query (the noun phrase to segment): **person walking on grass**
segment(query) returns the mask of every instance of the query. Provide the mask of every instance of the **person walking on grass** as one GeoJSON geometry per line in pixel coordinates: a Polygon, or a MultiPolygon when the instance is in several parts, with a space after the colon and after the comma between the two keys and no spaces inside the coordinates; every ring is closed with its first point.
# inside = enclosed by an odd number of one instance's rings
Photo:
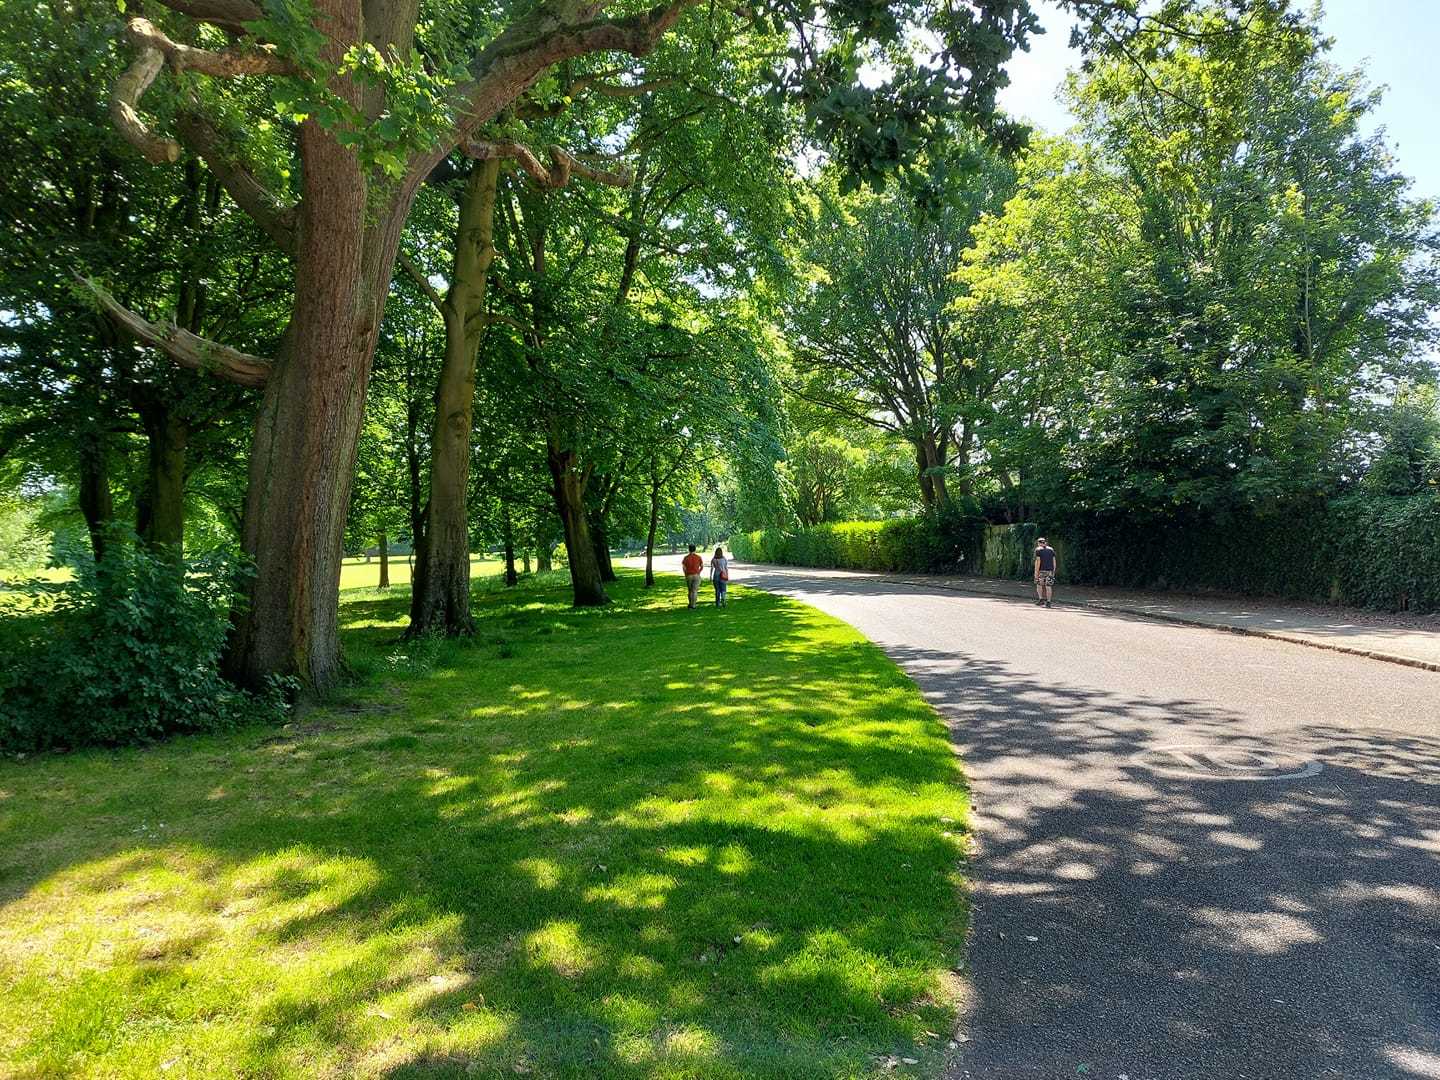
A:
{"type": "Polygon", "coordinates": [[[1048,608],[1052,607],[1054,582],[1058,568],[1058,555],[1045,538],[1039,537],[1036,544],[1034,563],[1034,577],[1037,595],[1036,604],[1048,608]]]}
{"type": "Polygon", "coordinates": [[[711,574],[712,582],[715,592],[715,602],[717,607],[724,606],[727,598],[727,589],[729,577],[729,561],[725,556],[722,546],[717,546],[711,561],[711,574]]]}
{"type": "Polygon", "coordinates": [[[687,555],[682,559],[682,568],[687,586],[688,596],[688,605],[689,609],[696,609],[698,602],[698,589],[704,565],[704,560],[697,552],[696,545],[690,544],[687,555]]]}

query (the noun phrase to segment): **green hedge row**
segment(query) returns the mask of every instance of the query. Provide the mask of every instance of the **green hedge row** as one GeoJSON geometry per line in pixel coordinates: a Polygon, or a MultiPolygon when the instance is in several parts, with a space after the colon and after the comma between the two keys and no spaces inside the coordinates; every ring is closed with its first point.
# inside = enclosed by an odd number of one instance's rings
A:
{"type": "Polygon", "coordinates": [[[1440,611],[1440,496],[1423,495],[1414,498],[1348,496],[1285,515],[1236,515],[1223,522],[1177,519],[1140,528],[1120,518],[1080,519],[1063,527],[1062,580],[1129,587],[1224,591],[1395,610],[1440,611]]]}
{"type": "MultiPolygon", "coordinates": [[[[1058,526],[1045,525],[1045,535],[1060,554],[1061,582],[1137,588],[1227,592],[1395,610],[1440,612],[1440,494],[1402,498],[1351,496],[1283,515],[1234,515],[1222,521],[1183,516],[1144,523],[1122,515],[1074,517],[1058,526]]],[[[734,552],[739,559],[784,564],[883,571],[974,573],[1029,580],[1037,525],[985,526],[974,519],[921,517],[875,522],[850,522],[785,531],[772,529],[733,538],[734,552]]]]}
{"type": "Polygon", "coordinates": [[[984,525],[979,519],[955,515],[926,515],[882,521],[843,522],[789,530],[769,529],[731,537],[732,552],[739,560],[815,567],[897,572],[977,572],[984,525]]]}

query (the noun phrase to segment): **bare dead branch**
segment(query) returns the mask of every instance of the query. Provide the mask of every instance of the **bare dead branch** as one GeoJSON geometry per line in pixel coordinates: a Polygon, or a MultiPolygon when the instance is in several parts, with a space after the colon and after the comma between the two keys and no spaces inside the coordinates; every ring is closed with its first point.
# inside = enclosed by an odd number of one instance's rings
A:
{"type": "Polygon", "coordinates": [[[471,140],[463,145],[462,151],[476,160],[506,159],[513,160],[540,186],[555,189],[566,188],[572,175],[578,175],[598,183],[616,187],[628,187],[633,181],[633,175],[628,169],[606,170],[585,162],[557,146],[549,146],[548,153],[551,163],[548,169],[529,148],[517,142],[471,140]]]}
{"type": "Polygon", "coordinates": [[[137,109],[140,98],[155,80],[165,63],[164,54],[154,47],[141,49],[132,63],[117,80],[112,92],[109,109],[112,120],[123,137],[147,160],[155,164],[173,163],[180,157],[181,149],[177,142],[155,135],[140,117],[137,109]]]}
{"type": "Polygon", "coordinates": [[[402,251],[397,253],[397,263],[411,279],[423,292],[439,312],[444,313],[444,299],[434,287],[421,269],[407,253],[402,251]]]}
{"type": "MultiPolygon", "coordinates": [[[[157,165],[177,161],[182,151],[179,142],[154,134],[139,114],[140,100],[167,62],[175,71],[192,70],[218,77],[236,77],[258,74],[295,74],[294,66],[267,47],[242,47],[218,52],[177,44],[146,19],[135,17],[127,25],[127,36],[137,49],[136,58],[117,80],[111,94],[110,115],[121,135],[148,160],[157,165]]],[[[263,207],[257,219],[268,232],[279,224],[277,208],[266,212],[263,207]]],[[[231,193],[249,211],[241,195],[252,195],[243,183],[237,185],[242,194],[231,193]]],[[[258,193],[264,190],[250,177],[251,184],[258,193]]],[[[232,182],[239,178],[237,169],[231,168],[232,182]]],[[[260,205],[259,195],[250,200],[260,205]]]]}
{"type": "Polygon", "coordinates": [[[176,326],[173,322],[156,323],[148,320],[120,304],[110,293],[93,280],[76,274],[76,278],[96,300],[100,308],[112,322],[138,340],[166,354],[182,366],[214,375],[243,386],[260,387],[267,381],[273,366],[270,361],[197,336],[176,326]]]}
{"type": "Polygon", "coordinates": [[[148,20],[136,16],[129,21],[126,32],[132,43],[142,51],[148,48],[160,51],[176,71],[193,70],[215,77],[228,78],[256,75],[294,75],[299,73],[290,62],[277,54],[271,47],[245,46],[219,51],[196,48],[175,42],[148,20]]]}

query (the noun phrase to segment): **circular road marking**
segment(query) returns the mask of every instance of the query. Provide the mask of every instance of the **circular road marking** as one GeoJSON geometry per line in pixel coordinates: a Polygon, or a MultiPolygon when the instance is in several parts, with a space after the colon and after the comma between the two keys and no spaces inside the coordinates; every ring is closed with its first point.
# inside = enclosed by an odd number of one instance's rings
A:
{"type": "Polygon", "coordinates": [[[1170,744],[1147,749],[1134,754],[1130,759],[1131,763],[1157,772],[1203,779],[1261,781],[1297,779],[1312,776],[1320,772],[1323,766],[1319,761],[1279,749],[1199,744],[1170,744]]]}

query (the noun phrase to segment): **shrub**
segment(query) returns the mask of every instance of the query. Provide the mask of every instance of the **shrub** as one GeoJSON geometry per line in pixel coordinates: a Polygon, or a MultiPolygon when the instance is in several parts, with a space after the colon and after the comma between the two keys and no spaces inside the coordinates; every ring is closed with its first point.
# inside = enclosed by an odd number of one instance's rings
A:
{"type": "Polygon", "coordinates": [[[277,683],[261,696],[243,693],[220,677],[218,666],[228,627],[228,617],[245,569],[237,559],[218,552],[183,561],[117,539],[99,564],[83,556],[76,558],[74,579],[55,583],[32,581],[23,588],[25,608],[11,617],[3,647],[8,663],[0,672],[0,748],[23,750],[146,743],[177,732],[214,731],[257,719],[275,719],[283,712],[286,687],[277,683]]]}

